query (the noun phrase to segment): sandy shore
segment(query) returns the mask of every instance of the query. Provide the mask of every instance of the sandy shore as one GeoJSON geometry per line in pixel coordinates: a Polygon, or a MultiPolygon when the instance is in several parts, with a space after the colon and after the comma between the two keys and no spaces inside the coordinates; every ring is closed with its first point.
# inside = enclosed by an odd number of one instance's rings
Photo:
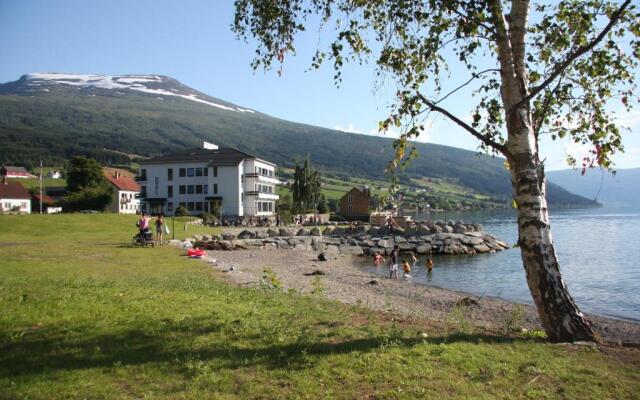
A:
{"type": "MultiPolygon", "coordinates": [[[[476,296],[451,290],[399,280],[386,279],[362,271],[356,265],[358,261],[349,256],[342,256],[337,259],[321,262],[317,260],[315,252],[292,250],[260,250],[251,250],[211,252],[205,262],[224,280],[236,284],[257,285],[261,282],[264,268],[268,266],[275,274],[285,290],[293,289],[305,293],[312,292],[314,279],[321,282],[322,296],[348,304],[357,305],[406,317],[415,317],[431,321],[440,326],[464,323],[489,333],[506,333],[508,326],[528,329],[541,328],[534,306],[518,304],[500,299],[476,296]],[[464,298],[478,301],[463,307],[457,306],[464,298]],[[322,271],[324,275],[305,275],[317,270],[322,271]],[[236,270],[228,271],[232,266],[236,270]],[[216,259],[215,264],[209,259],[216,259]]],[[[591,315],[589,317],[595,328],[606,341],[640,345],[640,325],[619,320],[591,315]]]]}

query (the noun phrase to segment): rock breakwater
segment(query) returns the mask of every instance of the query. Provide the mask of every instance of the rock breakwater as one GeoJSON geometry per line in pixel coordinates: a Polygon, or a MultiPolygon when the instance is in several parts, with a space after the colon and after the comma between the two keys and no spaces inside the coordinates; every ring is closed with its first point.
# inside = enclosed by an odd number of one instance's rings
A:
{"type": "Polygon", "coordinates": [[[195,246],[210,250],[226,250],[256,248],[298,250],[325,252],[327,258],[342,254],[359,255],[371,255],[376,252],[388,255],[396,244],[402,252],[413,252],[417,254],[464,254],[469,255],[499,251],[510,248],[508,244],[492,235],[483,231],[481,226],[473,224],[434,222],[436,223],[419,223],[405,229],[390,229],[383,227],[361,225],[353,228],[332,227],[292,228],[277,228],[245,230],[238,233],[224,232],[220,235],[196,235],[186,240],[195,246]]]}

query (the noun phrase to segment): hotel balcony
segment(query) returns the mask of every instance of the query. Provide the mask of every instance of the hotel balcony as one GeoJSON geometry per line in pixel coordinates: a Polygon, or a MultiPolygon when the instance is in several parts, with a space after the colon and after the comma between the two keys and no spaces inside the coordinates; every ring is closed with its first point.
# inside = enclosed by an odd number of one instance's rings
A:
{"type": "Polygon", "coordinates": [[[245,173],[244,176],[245,179],[254,179],[257,181],[266,183],[277,184],[281,184],[281,182],[274,176],[268,176],[263,174],[257,173],[245,173]]]}
{"type": "Polygon", "coordinates": [[[271,200],[277,200],[279,199],[279,195],[274,193],[261,192],[257,191],[245,191],[245,196],[253,197],[257,197],[258,199],[271,200]]]}

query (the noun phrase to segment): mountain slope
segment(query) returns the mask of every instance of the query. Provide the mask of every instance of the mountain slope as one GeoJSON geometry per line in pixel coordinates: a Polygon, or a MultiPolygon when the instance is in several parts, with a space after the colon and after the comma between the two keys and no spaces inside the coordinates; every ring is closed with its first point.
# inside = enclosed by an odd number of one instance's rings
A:
{"type": "MultiPolygon", "coordinates": [[[[23,76],[17,81],[0,85],[0,161],[13,164],[34,164],[41,158],[48,163],[58,162],[78,154],[90,155],[104,162],[121,162],[127,158],[119,152],[152,156],[200,144],[203,139],[224,146],[234,147],[285,166],[291,166],[295,159],[310,155],[314,164],[324,171],[346,176],[381,178],[385,167],[392,155],[391,139],[346,133],[278,119],[198,92],[171,78],[155,75],[133,75],[119,76],[52,74],[31,74],[23,76]]],[[[405,171],[405,179],[427,177],[447,179],[481,193],[511,198],[511,187],[508,174],[502,165],[504,160],[446,146],[416,143],[420,155],[405,171]]],[[[550,204],[593,205],[589,200],[573,195],[554,185],[549,185],[550,204]]]]}
{"type": "Polygon", "coordinates": [[[613,205],[640,205],[640,168],[633,169],[623,169],[617,170],[615,175],[605,171],[598,169],[587,170],[584,176],[577,170],[571,170],[551,171],[547,173],[548,180],[560,185],[574,193],[578,194],[587,198],[593,198],[597,197],[599,201],[613,205]]]}

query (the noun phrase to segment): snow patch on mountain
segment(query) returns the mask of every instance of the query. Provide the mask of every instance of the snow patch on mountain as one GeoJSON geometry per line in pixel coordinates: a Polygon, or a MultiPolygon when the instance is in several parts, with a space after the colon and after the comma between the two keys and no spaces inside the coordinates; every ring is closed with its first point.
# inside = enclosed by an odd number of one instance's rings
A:
{"type": "MultiPolygon", "coordinates": [[[[44,81],[51,83],[61,84],[74,86],[91,87],[106,89],[127,89],[155,95],[160,95],[177,97],[229,111],[254,113],[255,111],[238,107],[227,106],[202,99],[198,97],[195,93],[185,94],[181,94],[177,89],[171,88],[171,91],[157,88],[147,87],[147,83],[160,84],[164,82],[163,77],[155,75],[122,75],[118,76],[102,75],[65,74],[61,73],[32,73],[26,75],[26,79],[29,81],[28,85],[33,86],[38,86],[44,81]]],[[[117,94],[125,94],[118,91],[117,94]]]]}

